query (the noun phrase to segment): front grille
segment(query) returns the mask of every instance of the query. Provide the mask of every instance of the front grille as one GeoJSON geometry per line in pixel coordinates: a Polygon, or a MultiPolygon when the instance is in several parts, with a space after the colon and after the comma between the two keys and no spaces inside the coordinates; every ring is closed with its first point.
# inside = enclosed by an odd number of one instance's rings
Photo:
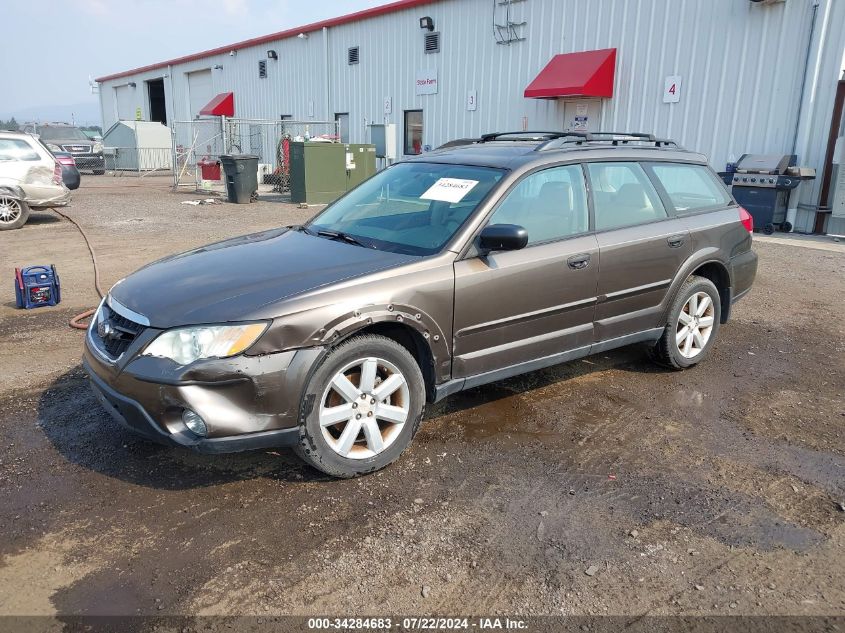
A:
{"type": "Polygon", "coordinates": [[[92,149],[92,145],[85,145],[69,144],[62,146],[63,150],[72,153],[91,153],[92,149]]]}
{"type": "Polygon", "coordinates": [[[104,355],[113,360],[117,359],[128,349],[131,344],[146,328],[142,325],[119,314],[104,303],[98,313],[92,336],[93,341],[97,347],[104,355]]]}

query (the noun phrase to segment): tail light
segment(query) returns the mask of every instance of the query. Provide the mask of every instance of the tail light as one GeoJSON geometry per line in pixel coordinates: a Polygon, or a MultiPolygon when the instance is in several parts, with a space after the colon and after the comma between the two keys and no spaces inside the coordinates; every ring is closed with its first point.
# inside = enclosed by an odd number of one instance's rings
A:
{"type": "Polygon", "coordinates": [[[753,218],[749,212],[743,207],[739,207],[739,213],[740,221],[744,228],[750,233],[752,233],[754,227],[753,222],[753,218]]]}
{"type": "Polygon", "coordinates": [[[71,156],[57,156],[56,159],[60,164],[68,166],[76,166],[75,159],[71,156]]]}
{"type": "Polygon", "coordinates": [[[57,161],[54,162],[53,183],[59,185],[63,184],[62,171],[61,164],[57,161]]]}

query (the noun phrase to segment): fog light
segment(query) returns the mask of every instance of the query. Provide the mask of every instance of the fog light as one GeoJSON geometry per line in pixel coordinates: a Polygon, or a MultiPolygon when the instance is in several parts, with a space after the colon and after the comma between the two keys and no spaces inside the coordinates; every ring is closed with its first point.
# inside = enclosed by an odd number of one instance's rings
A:
{"type": "Polygon", "coordinates": [[[193,411],[185,409],[182,414],[182,421],[188,429],[196,435],[203,437],[207,436],[208,431],[205,422],[198,414],[193,411]]]}

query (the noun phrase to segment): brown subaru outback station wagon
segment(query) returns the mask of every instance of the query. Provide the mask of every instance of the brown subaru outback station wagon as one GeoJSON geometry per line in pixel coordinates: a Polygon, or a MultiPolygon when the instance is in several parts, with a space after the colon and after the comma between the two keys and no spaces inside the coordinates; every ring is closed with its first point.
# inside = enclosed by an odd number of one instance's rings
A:
{"type": "Polygon", "coordinates": [[[465,389],[625,345],[641,342],[657,362],[674,369],[690,368],[705,359],[735,301],[749,291],[757,271],[750,216],[736,204],[702,156],[648,135],[536,133],[489,134],[476,141],[435,151],[385,169],[326,208],[307,223],[232,239],[161,260],[116,283],[102,303],[86,336],[84,363],[100,401],[124,426],[150,439],[212,453],[289,445],[307,462],[332,476],[349,477],[377,470],[395,461],[417,432],[425,405],[465,389]]]}

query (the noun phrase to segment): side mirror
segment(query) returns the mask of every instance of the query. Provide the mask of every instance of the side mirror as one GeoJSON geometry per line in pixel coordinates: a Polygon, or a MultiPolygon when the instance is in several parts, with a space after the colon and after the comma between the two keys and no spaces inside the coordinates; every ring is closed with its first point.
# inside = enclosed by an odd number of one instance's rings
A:
{"type": "Polygon", "coordinates": [[[525,228],[519,225],[509,224],[495,224],[486,226],[481,232],[479,245],[482,251],[488,252],[493,251],[509,251],[522,249],[528,244],[528,234],[525,228]]]}

